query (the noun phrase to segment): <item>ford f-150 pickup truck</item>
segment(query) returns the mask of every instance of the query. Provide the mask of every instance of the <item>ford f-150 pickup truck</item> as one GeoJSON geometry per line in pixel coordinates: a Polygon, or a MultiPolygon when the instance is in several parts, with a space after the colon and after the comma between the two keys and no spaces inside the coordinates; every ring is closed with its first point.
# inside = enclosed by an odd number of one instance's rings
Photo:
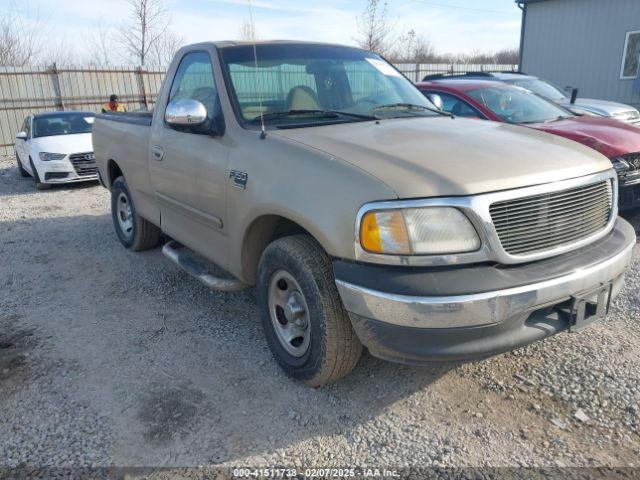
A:
{"type": "Polygon", "coordinates": [[[103,114],[94,123],[93,140],[101,183],[110,190],[114,227],[121,244],[134,251],[155,247],[166,236],[163,254],[212,289],[235,291],[255,285],[266,338],[276,360],[288,375],[314,387],[342,377],[355,367],[364,345],[374,356],[410,364],[483,358],[565,331],[576,331],[603,317],[621,288],[636,238],[632,226],[617,217],[617,178],[609,160],[594,150],[566,139],[518,126],[457,118],[436,108],[407,78],[376,54],[351,47],[294,42],[235,43],[221,42],[186,46],[176,54],[151,113],[103,114]],[[215,274],[211,262],[230,275],[215,274]]]}

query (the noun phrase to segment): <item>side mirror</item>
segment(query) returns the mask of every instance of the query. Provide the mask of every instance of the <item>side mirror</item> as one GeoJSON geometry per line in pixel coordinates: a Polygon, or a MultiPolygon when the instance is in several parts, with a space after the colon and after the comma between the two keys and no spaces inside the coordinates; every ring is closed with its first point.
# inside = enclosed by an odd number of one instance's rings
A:
{"type": "Polygon", "coordinates": [[[27,140],[28,137],[26,133],[27,132],[21,131],[16,134],[16,139],[23,140],[27,140]]]}
{"type": "Polygon", "coordinates": [[[440,95],[436,94],[428,94],[427,97],[439,110],[443,110],[443,101],[440,95]]]}
{"type": "Polygon", "coordinates": [[[185,127],[192,127],[202,125],[207,119],[207,111],[204,105],[199,101],[192,99],[178,99],[170,102],[167,106],[165,114],[165,120],[170,126],[185,127]]]}

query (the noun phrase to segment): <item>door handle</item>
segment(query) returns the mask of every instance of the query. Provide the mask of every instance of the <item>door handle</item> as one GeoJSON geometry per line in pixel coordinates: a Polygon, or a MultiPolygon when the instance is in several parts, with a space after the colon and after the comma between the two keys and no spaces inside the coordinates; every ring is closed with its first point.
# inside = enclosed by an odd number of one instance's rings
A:
{"type": "Polygon", "coordinates": [[[157,161],[162,161],[163,159],[164,153],[163,149],[159,146],[154,146],[153,145],[152,150],[153,159],[157,161]]]}

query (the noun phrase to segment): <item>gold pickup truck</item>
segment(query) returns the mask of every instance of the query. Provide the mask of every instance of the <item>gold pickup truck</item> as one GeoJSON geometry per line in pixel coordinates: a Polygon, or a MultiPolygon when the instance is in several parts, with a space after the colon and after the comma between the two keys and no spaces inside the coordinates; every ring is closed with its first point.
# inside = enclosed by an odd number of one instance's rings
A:
{"type": "Polygon", "coordinates": [[[168,71],[153,112],[99,115],[92,132],[101,183],[111,191],[113,220],[117,236],[125,247],[137,251],[158,246],[162,233],[169,238],[162,250],[169,259],[213,289],[231,291],[255,286],[267,341],[279,365],[292,377],[315,387],[343,376],[355,367],[364,346],[375,356],[408,364],[480,358],[503,352],[562,331],[576,331],[603,317],[621,288],[635,241],[634,229],[617,215],[617,179],[609,160],[588,147],[545,133],[500,123],[456,118],[439,110],[398,71],[376,54],[351,47],[295,42],[236,43],[216,41],[181,48],[168,71]],[[228,272],[228,276],[213,273],[211,262],[228,272]]]}

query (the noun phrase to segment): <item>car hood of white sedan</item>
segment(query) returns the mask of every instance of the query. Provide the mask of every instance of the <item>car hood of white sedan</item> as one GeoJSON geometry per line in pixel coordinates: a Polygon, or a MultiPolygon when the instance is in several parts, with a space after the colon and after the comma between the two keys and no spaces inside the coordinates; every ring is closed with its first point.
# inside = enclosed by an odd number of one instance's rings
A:
{"type": "Polygon", "coordinates": [[[54,136],[39,137],[31,139],[30,144],[30,150],[35,154],[42,152],[66,154],[93,152],[92,140],[91,133],[84,133],[82,134],[73,134],[54,136]]]}

